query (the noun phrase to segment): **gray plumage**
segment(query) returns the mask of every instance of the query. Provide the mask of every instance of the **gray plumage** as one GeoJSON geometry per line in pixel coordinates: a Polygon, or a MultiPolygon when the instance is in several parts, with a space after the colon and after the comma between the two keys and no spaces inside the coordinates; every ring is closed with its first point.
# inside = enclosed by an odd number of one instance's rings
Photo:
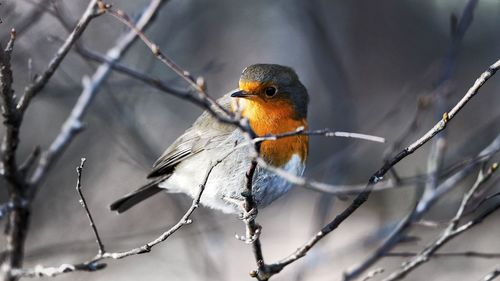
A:
{"type": "MultiPolygon", "coordinates": [[[[170,192],[179,192],[195,197],[208,169],[209,165],[224,158],[222,162],[213,169],[207,182],[200,202],[204,205],[228,213],[238,213],[242,211],[236,202],[244,200],[241,194],[244,190],[246,178],[245,174],[251,162],[249,146],[237,146],[246,141],[241,131],[233,126],[219,122],[207,112],[204,112],[189,129],[184,132],[174,143],[170,145],[154,164],[152,171],[148,174],[149,183],[111,204],[110,209],[122,213],[136,204],[164,189],[170,192]]],[[[307,114],[308,95],[305,88],[298,79],[293,69],[284,66],[259,64],[248,67],[243,72],[241,80],[262,81],[280,86],[278,90],[283,97],[291,99],[296,107],[297,118],[305,118],[307,114]]],[[[273,173],[258,166],[253,181],[253,197],[259,207],[264,207],[288,191],[292,185],[273,173]]],[[[301,176],[305,167],[303,162],[298,155],[294,156],[281,168],[295,175],[301,176]]],[[[230,111],[232,98],[228,94],[218,100],[219,104],[230,111]]]]}

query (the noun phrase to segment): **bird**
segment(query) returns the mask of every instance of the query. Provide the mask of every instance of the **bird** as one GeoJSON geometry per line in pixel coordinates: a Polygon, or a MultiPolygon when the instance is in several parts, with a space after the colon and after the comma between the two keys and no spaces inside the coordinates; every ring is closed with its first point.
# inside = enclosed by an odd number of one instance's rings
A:
{"type": "MultiPolygon", "coordinates": [[[[137,190],[127,194],[110,205],[111,210],[121,213],[148,198],[162,191],[173,193],[183,193],[195,198],[211,164],[220,161],[210,173],[200,200],[201,205],[230,214],[243,214],[242,205],[247,173],[252,161],[252,148],[247,145],[235,148],[238,144],[249,143],[243,132],[233,125],[220,122],[206,110],[188,129],[169,146],[153,165],[152,169],[147,176],[148,182],[137,190]]],[[[230,112],[238,112],[248,123],[257,136],[275,135],[301,129],[308,129],[307,116],[309,97],[308,92],[296,73],[292,68],[276,64],[254,64],[245,68],[239,79],[238,88],[217,100],[219,105],[230,112]]],[[[284,170],[296,176],[303,176],[309,149],[309,140],[307,135],[295,135],[290,137],[262,141],[260,148],[260,156],[267,164],[284,170]]],[[[252,195],[257,208],[265,207],[289,191],[293,184],[258,164],[253,177],[252,195]]]]}

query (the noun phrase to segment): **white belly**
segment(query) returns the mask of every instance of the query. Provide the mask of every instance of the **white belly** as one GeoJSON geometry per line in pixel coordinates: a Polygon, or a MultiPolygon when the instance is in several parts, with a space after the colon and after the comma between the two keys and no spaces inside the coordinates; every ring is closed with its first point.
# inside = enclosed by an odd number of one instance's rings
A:
{"type": "MultiPolygon", "coordinates": [[[[245,148],[236,151],[229,157],[214,168],[208,180],[203,194],[200,201],[202,205],[228,213],[241,213],[239,207],[222,198],[229,197],[238,200],[243,200],[241,193],[245,190],[246,179],[245,175],[250,166],[250,160],[248,152],[245,148]]],[[[170,178],[160,184],[159,186],[166,189],[170,192],[178,192],[185,193],[193,197],[198,193],[199,186],[203,181],[210,162],[216,160],[215,155],[219,156],[221,151],[217,149],[202,152],[187,159],[178,165],[170,178]]],[[[275,174],[260,167],[258,167],[254,176],[253,185],[253,195],[258,207],[265,207],[288,191],[291,187],[290,183],[275,174]]],[[[293,155],[289,162],[281,168],[290,173],[297,176],[302,176],[305,166],[298,155],[293,155]]]]}

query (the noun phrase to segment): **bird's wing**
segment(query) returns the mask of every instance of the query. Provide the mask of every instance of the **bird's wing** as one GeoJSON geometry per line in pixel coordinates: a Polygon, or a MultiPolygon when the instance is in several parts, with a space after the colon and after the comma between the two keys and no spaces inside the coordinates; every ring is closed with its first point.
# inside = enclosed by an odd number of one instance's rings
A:
{"type": "MultiPolygon", "coordinates": [[[[202,151],[211,147],[214,147],[226,140],[229,135],[235,130],[234,126],[219,122],[209,113],[205,111],[195,122],[192,127],[187,130],[171,145],[164,152],[154,164],[152,171],[148,174],[148,178],[168,177],[173,171],[176,165],[188,158],[202,151]]],[[[230,108],[231,97],[228,94],[218,100],[218,103],[226,109],[230,108]]]]}

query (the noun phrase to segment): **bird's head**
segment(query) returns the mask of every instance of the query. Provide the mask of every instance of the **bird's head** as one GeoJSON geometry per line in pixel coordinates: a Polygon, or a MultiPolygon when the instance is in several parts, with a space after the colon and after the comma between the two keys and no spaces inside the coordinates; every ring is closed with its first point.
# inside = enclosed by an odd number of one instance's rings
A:
{"type": "Polygon", "coordinates": [[[239,99],[240,104],[243,108],[242,115],[252,120],[258,114],[259,119],[269,117],[292,118],[296,120],[306,119],[309,99],[308,94],[306,89],[299,80],[298,76],[292,68],[275,64],[255,64],[244,69],[239,81],[239,89],[232,93],[231,96],[239,99]]]}

